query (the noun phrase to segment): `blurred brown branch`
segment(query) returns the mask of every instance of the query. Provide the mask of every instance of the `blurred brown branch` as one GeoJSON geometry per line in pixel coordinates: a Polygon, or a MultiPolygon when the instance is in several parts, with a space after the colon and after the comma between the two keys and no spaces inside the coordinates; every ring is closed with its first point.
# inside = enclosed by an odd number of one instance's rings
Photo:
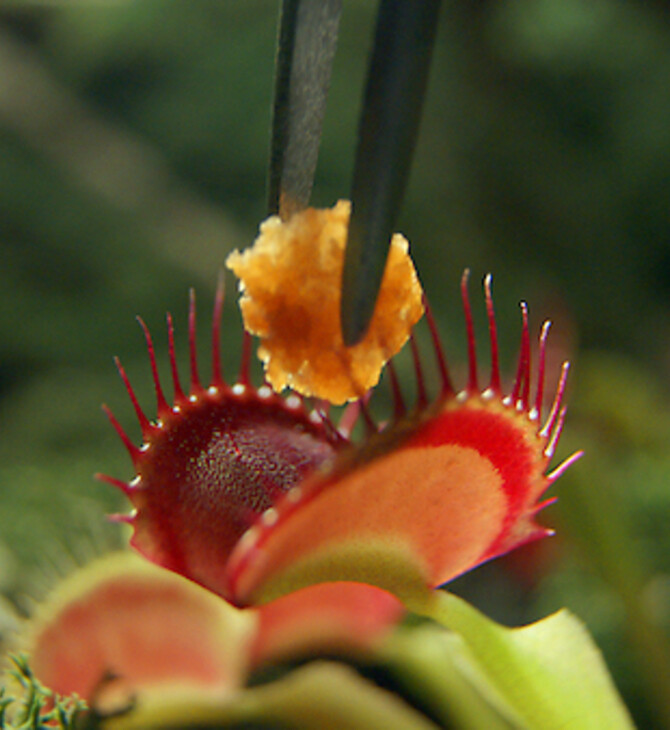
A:
{"type": "Polygon", "coordinates": [[[223,212],[193,191],[170,170],[160,152],[138,135],[103,117],[55,79],[32,49],[0,26],[0,124],[9,129],[58,166],[79,185],[124,215],[134,218],[151,232],[150,239],[166,254],[186,269],[210,282],[212,273],[220,266],[227,250],[243,244],[241,233],[223,212]]]}

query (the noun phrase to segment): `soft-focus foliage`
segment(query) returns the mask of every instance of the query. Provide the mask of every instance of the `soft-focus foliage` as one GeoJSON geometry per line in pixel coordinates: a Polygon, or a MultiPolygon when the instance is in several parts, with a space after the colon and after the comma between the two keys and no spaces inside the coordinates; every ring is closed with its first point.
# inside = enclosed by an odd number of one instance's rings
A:
{"type": "MultiPolygon", "coordinates": [[[[491,616],[517,624],[566,605],[584,619],[597,638],[640,727],[669,726],[670,532],[669,392],[670,168],[670,16],[664,4],[624,0],[535,0],[469,3],[445,0],[424,125],[400,228],[410,239],[419,271],[452,352],[463,352],[460,312],[453,285],[466,264],[477,274],[496,271],[502,342],[513,343],[515,299],[528,297],[536,322],[550,314],[565,340],[552,357],[554,364],[567,355],[577,360],[570,423],[562,453],[583,447],[587,456],[561,482],[559,503],[542,516],[546,524],[560,523],[558,537],[468,576],[453,586],[491,616]]],[[[0,605],[0,633],[24,610],[21,595],[38,595],[73,559],[77,562],[118,541],[116,529],[101,523],[100,514],[121,506],[112,490],[89,479],[95,470],[121,474],[128,466],[97,407],[108,398],[122,422],[130,422],[130,410],[111,364],[111,354],[120,355],[146,403],[151,398],[141,335],[132,321],[138,311],[157,329],[166,309],[183,313],[187,286],[198,284],[203,308],[227,252],[249,244],[262,217],[276,16],[275,0],[248,0],[238,3],[199,0],[36,3],[4,2],[0,11],[0,423],[0,588],[9,603],[0,605]]],[[[348,193],[358,110],[374,4],[347,0],[313,202],[328,205],[348,193]]],[[[228,331],[238,333],[237,316],[229,296],[228,331]]]]}
{"type": "MultiPolygon", "coordinates": [[[[632,726],[600,655],[581,623],[564,610],[526,627],[511,629],[498,625],[452,594],[419,588],[410,603],[425,619],[418,623],[391,594],[361,583],[322,584],[297,591],[264,606],[238,609],[194,583],[155,566],[126,550],[96,560],[61,583],[42,605],[26,639],[33,668],[17,663],[25,704],[36,721],[51,709],[37,678],[62,695],[78,695],[87,703],[77,725],[81,730],[186,727],[192,728],[283,727],[307,730],[358,730],[375,727],[403,730],[438,728],[532,730],[598,729],[629,730],[632,726]]],[[[83,704],[55,697],[55,710],[65,730],[74,710],[83,704]]],[[[20,721],[25,713],[18,712],[9,719],[20,721]]]]}

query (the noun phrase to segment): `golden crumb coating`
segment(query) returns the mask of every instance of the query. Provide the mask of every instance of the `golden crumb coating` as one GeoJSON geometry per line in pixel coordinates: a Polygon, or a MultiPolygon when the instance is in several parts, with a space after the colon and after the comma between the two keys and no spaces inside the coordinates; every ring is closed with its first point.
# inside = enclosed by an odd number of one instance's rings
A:
{"type": "Polygon", "coordinates": [[[356,346],[346,347],[342,340],[340,324],[340,288],[350,208],[350,202],[342,199],[331,209],[305,209],[284,222],[276,215],[261,224],[260,233],[252,247],[241,252],[233,250],[225,263],[240,280],[240,305],[246,330],[262,339],[257,353],[264,364],[266,378],[277,392],[287,386],[303,394],[322,398],[336,404],[359,398],[378,382],[383,366],[407,341],[411,329],[423,315],[422,290],[408,252],[408,241],[398,233],[393,237],[379,296],[370,327],[364,339],[356,346]]]}

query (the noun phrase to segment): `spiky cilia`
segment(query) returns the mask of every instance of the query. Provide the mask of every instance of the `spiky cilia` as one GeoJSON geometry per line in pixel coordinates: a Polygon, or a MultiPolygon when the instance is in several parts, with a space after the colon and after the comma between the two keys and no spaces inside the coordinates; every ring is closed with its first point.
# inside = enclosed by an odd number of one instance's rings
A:
{"type": "Polygon", "coordinates": [[[490,276],[484,283],[491,351],[491,374],[486,388],[480,390],[473,323],[465,273],[461,285],[468,341],[468,381],[464,390],[457,392],[452,383],[435,322],[427,306],[427,321],[440,375],[440,394],[432,401],[428,398],[418,346],[411,340],[417,386],[416,406],[407,409],[391,364],[390,378],[394,404],[394,419],[382,429],[371,416],[364,400],[347,410],[336,427],[322,411],[309,411],[304,401],[293,393],[283,399],[266,385],[255,388],[249,379],[249,337],[245,337],[239,382],[229,387],[223,380],[219,358],[219,334],[223,293],[220,286],[215,303],[212,342],[212,383],[207,389],[200,384],[195,345],[195,299],[191,296],[189,323],[191,382],[188,396],[183,392],[177,370],[172,321],[168,316],[169,354],[175,393],[172,407],[167,403],[160,382],[151,338],[143,322],[158,403],[158,419],[152,423],[143,412],[122,367],[118,366],[142,427],[144,444],[136,448],[111,413],[110,418],[130,453],[137,475],[129,484],[104,476],[128,495],[136,510],[124,519],[134,526],[133,545],[149,559],[196,581],[239,605],[262,602],[304,585],[331,580],[351,580],[371,583],[399,594],[397,564],[409,565],[427,586],[438,586],[480,563],[551,532],[535,523],[535,514],[548,502],[539,502],[543,492],[580,454],[573,455],[549,474],[545,473],[560,436],[566,411],[562,404],[569,365],[564,364],[550,412],[542,424],[548,322],[543,326],[539,340],[535,396],[531,398],[531,353],[527,306],[522,303],[522,332],[518,369],[510,393],[503,393],[490,276]],[[368,425],[368,435],[361,444],[351,445],[348,435],[358,413],[368,425]]]}
{"type": "Polygon", "coordinates": [[[157,420],[150,421],[141,408],[120,361],[116,364],[136,411],[144,439],[141,448],[134,445],[109,409],[104,408],[124,443],[136,468],[136,477],[127,483],[102,474],[101,478],[121,488],[135,508],[132,514],[115,517],[134,526],[133,546],[152,561],[187,576],[217,592],[227,554],[251,523],[280,496],[342,447],[346,440],[315,412],[308,411],[303,400],[295,395],[282,399],[267,384],[255,389],[250,380],[250,337],[245,335],[242,361],[237,382],[230,387],[223,378],[219,350],[223,289],[220,285],[216,296],[212,332],[212,378],[208,388],[200,383],[196,350],[196,321],[195,298],[191,291],[189,318],[189,332],[191,375],[188,395],[183,391],[176,363],[173,320],[168,314],[169,355],[174,391],[173,405],[168,404],[159,378],[152,338],[143,320],[138,320],[145,334],[157,400],[157,420]]]}

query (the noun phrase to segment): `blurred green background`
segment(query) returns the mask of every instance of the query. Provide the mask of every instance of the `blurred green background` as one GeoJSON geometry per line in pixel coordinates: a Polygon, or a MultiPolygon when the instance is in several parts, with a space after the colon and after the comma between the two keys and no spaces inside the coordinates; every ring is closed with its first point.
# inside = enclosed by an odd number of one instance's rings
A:
{"type": "MultiPolygon", "coordinates": [[[[465,343],[458,294],[460,271],[470,266],[478,329],[486,331],[477,282],[492,270],[504,360],[512,373],[519,328],[518,300],[527,299],[535,332],[548,315],[554,320],[550,378],[564,356],[574,361],[568,423],[559,456],[581,447],[587,454],[557,485],[558,503],[543,514],[544,523],[557,527],[557,537],[476,570],[452,586],[496,619],[516,625],[567,605],[585,620],[604,653],[640,728],[670,727],[670,390],[670,13],[665,3],[628,0],[508,0],[461,2],[445,0],[419,146],[398,228],[412,240],[414,258],[440,325],[457,380],[463,373],[465,343]]],[[[277,12],[276,0],[90,0],[36,3],[0,2],[0,590],[6,601],[0,634],[12,608],[21,612],[69,566],[121,542],[118,526],[107,524],[103,513],[126,509],[118,494],[90,476],[98,470],[128,479],[131,465],[99,408],[107,401],[135,439],[140,436],[111,358],[119,354],[148,412],[153,409],[149,372],[136,314],[141,313],[154,332],[161,364],[165,363],[164,312],[174,312],[183,353],[188,286],[198,287],[203,353],[216,275],[229,249],[250,244],[265,213],[265,181],[277,12]]],[[[360,101],[377,3],[346,0],[313,201],[326,206],[348,195],[360,101]]],[[[239,321],[230,280],[224,343],[228,373],[235,373],[239,346],[239,321]]]]}

